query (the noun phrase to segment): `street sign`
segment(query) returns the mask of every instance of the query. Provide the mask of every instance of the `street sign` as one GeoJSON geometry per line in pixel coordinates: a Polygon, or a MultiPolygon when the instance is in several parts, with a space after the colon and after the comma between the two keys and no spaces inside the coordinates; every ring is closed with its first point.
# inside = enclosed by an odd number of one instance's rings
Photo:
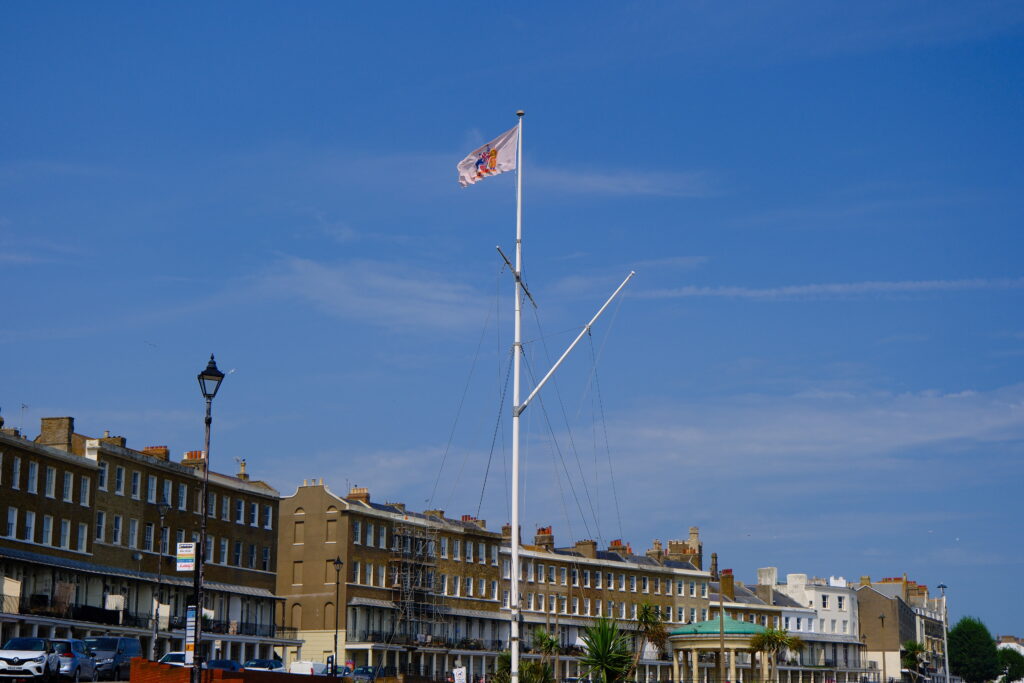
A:
{"type": "Polygon", "coordinates": [[[176,561],[176,570],[180,572],[190,572],[195,570],[196,552],[196,542],[177,542],[176,561]]]}
{"type": "Polygon", "coordinates": [[[196,625],[196,606],[188,605],[186,613],[186,627],[184,653],[185,657],[184,662],[186,666],[190,666],[194,663],[195,649],[196,625]]]}
{"type": "Polygon", "coordinates": [[[467,667],[457,667],[452,670],[453,673],[454,683],[466,683],[467,679],[467,667]]]}

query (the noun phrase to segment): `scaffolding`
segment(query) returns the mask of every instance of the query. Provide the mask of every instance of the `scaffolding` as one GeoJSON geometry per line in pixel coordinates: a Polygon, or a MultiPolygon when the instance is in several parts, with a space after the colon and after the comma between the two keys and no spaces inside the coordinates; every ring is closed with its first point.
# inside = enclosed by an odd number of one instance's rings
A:
{"type": "Polygon", "coordinates": [[[437,590],[436,558],[438,530],[429,525],[399,523],[394,527],[388,573],[393,602],[397,605],[397,622],[395,626],[395,641],[409,644],[430,645],[442,645],[447,639],[449,631],[447,611],[437,590]]]}

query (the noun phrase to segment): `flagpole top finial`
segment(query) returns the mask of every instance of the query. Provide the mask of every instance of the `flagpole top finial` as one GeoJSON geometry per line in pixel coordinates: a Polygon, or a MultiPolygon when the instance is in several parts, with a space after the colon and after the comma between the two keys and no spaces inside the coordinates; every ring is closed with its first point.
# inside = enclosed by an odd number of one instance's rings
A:
{"type": "Polygon", "coordinates": [[[523,110],[519,110],[515,113],[518,117],[522,117],[525,115],[525,111],[523,110]]]}

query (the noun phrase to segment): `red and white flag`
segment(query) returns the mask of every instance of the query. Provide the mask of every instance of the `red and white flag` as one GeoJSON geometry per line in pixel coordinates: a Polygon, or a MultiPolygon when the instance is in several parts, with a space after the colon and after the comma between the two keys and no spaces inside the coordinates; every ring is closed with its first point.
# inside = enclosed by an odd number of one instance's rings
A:
{"type": "Polygon", "coordinates": [[[518,127],[514,127],[471,153],[457,165],[459,183],[464,187],[473,184],[482,179],[508,171],[515,170],[518,139],[518,127]]]}

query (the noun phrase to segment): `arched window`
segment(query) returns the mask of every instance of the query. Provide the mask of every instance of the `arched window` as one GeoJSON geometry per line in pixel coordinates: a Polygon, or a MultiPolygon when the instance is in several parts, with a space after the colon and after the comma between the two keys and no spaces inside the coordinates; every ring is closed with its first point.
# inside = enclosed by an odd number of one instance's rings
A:
{"type": "Polygon", "coordinates": [[[335,604],[332,602],[326,602],[324,609],[324,617],[323,630],[330,630],[334,628],[335,624],[335,604]]]}
{"type": "Polygon", "coordinates": [[[302,606],[299,602],[292,605],[291,612],[291,627],[297,629],[303,629],[302,618],[302,606]]]}

